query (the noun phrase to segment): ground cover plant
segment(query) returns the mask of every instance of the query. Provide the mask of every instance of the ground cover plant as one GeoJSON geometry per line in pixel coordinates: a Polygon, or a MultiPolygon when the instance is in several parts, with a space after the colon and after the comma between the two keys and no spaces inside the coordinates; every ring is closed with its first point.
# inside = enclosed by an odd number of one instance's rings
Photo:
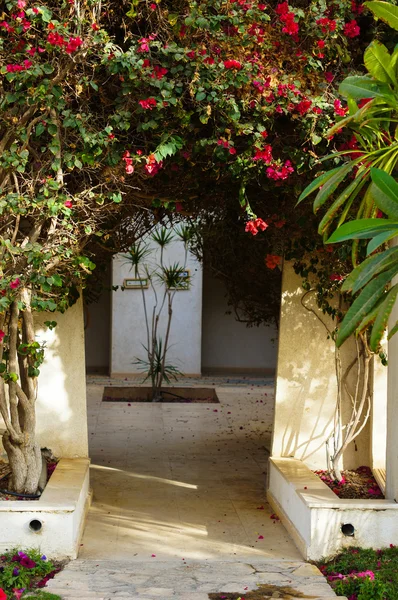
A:
{"type": "Polygon", "coordinates": [[[37,550],[29,550],[25,552],[17,550],[13,550],[0,556],[0,600],[18,600],[27,596],[41,600],[57,600],[58,596],[46,593],[40,589],[46,585],[48,580],[54,577],[60,570],[60,565],[52,563],[47,557],[37,550]]]}
{"type": "Polygon", "coordinates": [[[345,596],[350,600],[397,600],[398,596],[398,548],[390,544],[390,547],[378,550],[354,548],[348,548],[336,557],[328,561],[322,561],[318,566],[338,596],[345,596]]]}

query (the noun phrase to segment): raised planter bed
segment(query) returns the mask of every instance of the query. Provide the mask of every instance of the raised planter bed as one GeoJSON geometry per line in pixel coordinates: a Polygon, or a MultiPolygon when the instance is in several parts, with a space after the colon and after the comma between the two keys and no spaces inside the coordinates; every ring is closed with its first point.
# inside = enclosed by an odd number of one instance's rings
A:
{"type": "Polygon", "coordinates": [[[61,459],[58,464],[43,493],[39,500],[28,502],[23,502],[16,500],[0,501],[0,553],[16,547],[41,549],[48,557],[60,559],[77,557],[79,545],[90,500],[89,485],[89,459],[61,459]]]}
{"type": "Polygon", "coordinates": [[[273,509],[279,516],[306,560],[319,560],[324,557],[334,555],[344,548],[351,546],[376,549],[398,543],[398,504],[388,500],[371,500],[339,499],[302,461],[292,458],[269,458],[269,479],[267,497],[273,509]]]}

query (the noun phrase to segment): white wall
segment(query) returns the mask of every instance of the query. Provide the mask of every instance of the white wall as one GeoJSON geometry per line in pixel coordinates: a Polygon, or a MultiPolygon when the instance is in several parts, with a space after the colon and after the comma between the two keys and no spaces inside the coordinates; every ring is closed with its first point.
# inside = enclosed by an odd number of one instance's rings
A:
{"type": "MultiPolygon", "coordinates": [[[[85,368],[83,315],[82,302],[81,297],[77,303],[63,314],[57,313],[41,313],[35,316],[37,335],[37,340],[41,342],[46,341],[45,360],[40,369],[37,404],[36,403],[37,423],[36,429],[38,440],[41,446],[50,448],[56,456],[65,458],[84,457],[88,456],[88,447],[85,368]],[[57,321],[57,327],[51,331],[40,325],[49,320],[57,321]]],[[[2,420],[0,428],[5,428],[2,420]]]]}
{"type": "MultiPolygon", "coordinates": [[[[327,335],[325,328],[314,314],[303,308],[301,298],[304,292],[301,285],[302,279],[295,274],[291,263],[285,262],[283,272],[281,313],[279,339],[274,425],[272,451],[272,457],[293,457],[302,460],[310,469],[326,469],[326,456],[325,443],[333,429],[333,419],[337,396],[337,387],[335,357],[335,343],[327,335]]],[[[355,441],[349,445],[343,459],[343,467],[351,469],[370,464],[370,430],[369,423],[355,441]]],[[[349,364],[355,355],[355,346],[349,339],[341,348],[342,365],[349,364]]],[[[315,300],[305,301],[327,324],[330,330],[334,327],[332,320],[318,311],[315,300]]],[[[346,404],[343,397],[343,418],[346,404]]]]}
{"type": "MultiPolygon", "coordinates": [[[[175,365],[184,375],[197,375],[201,373],[201,332],[202,310],[202,267],[193,256],[189,254],[187,266],[191,273],[191,285],[189,290],[176,292],[173,304],[173,315],[168,352],[166,362],[175,365]]],[[[136,358],[145,358],[146,332],[142,295],[139,289],[127,289],[123,291],[119,288],[111,297],[112,310],[111,327],[111,376],[138,373],[143,373],[133,363],[136,358]]],[[[112,286],[122,286],[124,279],[135,276],[121,254],[113,259],[112,286]]],[[[184,264],[184,248],[182,242],[174,241],[165,249],[165,265],[176,263],[184,264]]],[[[160,324],[161,336],[164,340],[167,317],[167,306],[164,307],[160,324]]],[[[149,313],[154,302],[153,288],[149,287],[145,292],[149,313]]],[[[156,284],[159,294],[162,286],[156,284]]],[[[157,248],[151,241],[151,247],[157,248]]],[[[157,262],[152,259],[151,263],[157,262]]]]}
{"type": "Polygon", "coordinates": [[[277,348],[277,331],[275,327],[262,326],[249,328],[243,323],[237,321],[234,314],[225,314],[230,308],[227,303],[225,285],[205,270],[203,284],[202,353],[202,371],[249,372],[271,372],[276,368],[277,348]]]}

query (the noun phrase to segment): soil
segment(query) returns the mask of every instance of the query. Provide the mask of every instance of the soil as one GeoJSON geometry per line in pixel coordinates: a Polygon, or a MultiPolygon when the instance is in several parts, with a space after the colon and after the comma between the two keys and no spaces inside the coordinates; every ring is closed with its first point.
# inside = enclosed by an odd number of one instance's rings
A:
{"type": "MultiPolygon", "coordinates": [[[[10,473],[10,469],[8,463],[0,460],[0,489],[7,490],[8,488],[8,477],[10,473]]],[[[19,496],[15,496],[0,492],[0,502],[8,500],[25,501],[34,501],[38,499],[34,498],[26,498],[19,496]]],[[[47,482],[48,482],[57,465],[57,461],[47,461],[47,482]]]]}
{"type": "MultiPolygon", "coordinates": [[[[214,388],[163,387],[160,391],[161,398],[158,402],[165,403],[204,403],[209,404],[220,403],[214,388]]],[[[104,388],[102,402],[125,402],[130,403],[143,402],[148,403],[152,402],[152,389],[147,387],[110,386],[104,388]]]]}
{"type": "Polygon", "coordinates": [[[273,600],[277,598],[285,600],[295,600],[299,598],[305,600],[316,599],[316,597],[311,595],[305,595],[289,587],[284,587],[266,584],[258,585],[258,590],[249,591],[241,593],[222,592],[220,593],[210,593],[208,596],[210,600],[273,600]]]}
{"type": "Polygon", "coordinates": [[[319,476],[322,481],[340,498],[345,499],[384,499],[384,496],[377,483],[371,471],[370,467],[362,466],[355,470],[346,470],[342,472],[343,478],[341,482],[336,481],[331,478],[327,471],[315,471],[315,474],[319,476]]]}

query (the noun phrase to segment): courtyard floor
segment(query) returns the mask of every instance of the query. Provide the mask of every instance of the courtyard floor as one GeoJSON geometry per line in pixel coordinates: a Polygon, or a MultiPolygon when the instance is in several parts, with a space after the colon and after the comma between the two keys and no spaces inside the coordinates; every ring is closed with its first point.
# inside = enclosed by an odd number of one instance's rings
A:
{"type": "Polygon", "coordinates": [[[266,471],[271,439],[273,412],[273,379],[205,378],[189,381],[189,385],[215,385],[220,404],[195,404],[102,402],[103,385],[137,385],[137,380],[113,380],[98,376],[88,378],[88,397],[91,480],[94,495],[78,559],[50,583],[50,590],[67,598],[94,598],[106,600],[118,597],[147,600],[156,599],[207,600],[209,592],[235,592],[243,597],[260,584],[271,585],[260,598],[331,598],[335,596],[317,570],[303,562],[282,524],[271,516],[272,511],[266,502],[266,471]]]}

